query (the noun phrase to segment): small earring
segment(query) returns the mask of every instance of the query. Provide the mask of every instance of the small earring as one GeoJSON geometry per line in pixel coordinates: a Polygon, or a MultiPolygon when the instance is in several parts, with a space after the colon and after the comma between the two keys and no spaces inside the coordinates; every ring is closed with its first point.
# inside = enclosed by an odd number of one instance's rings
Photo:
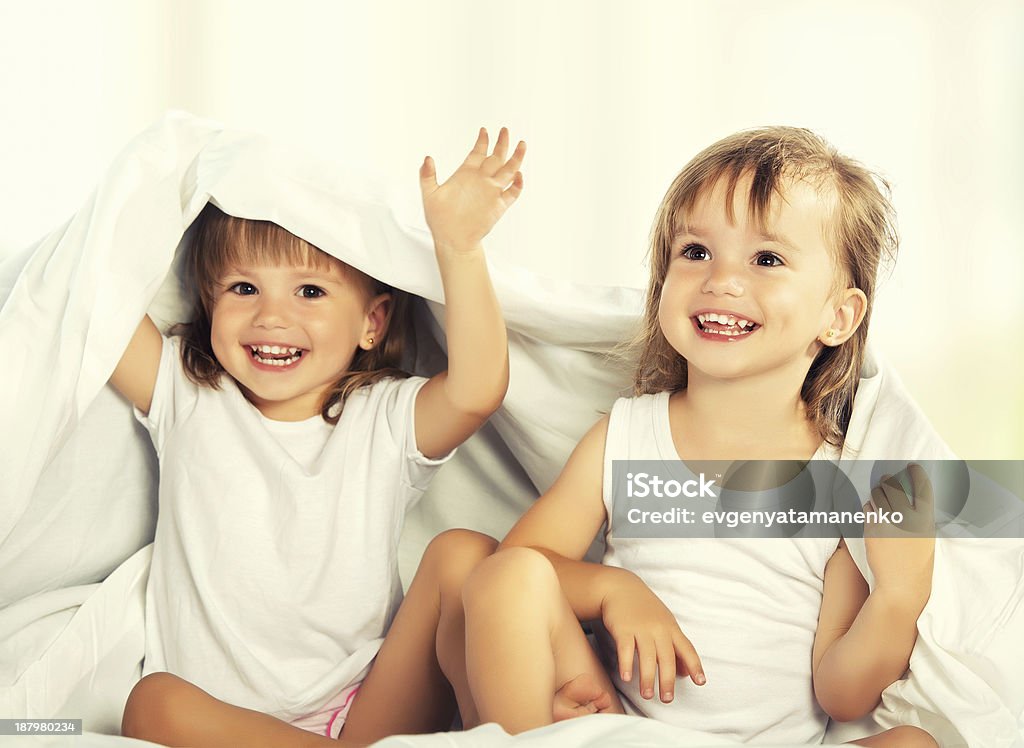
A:
{"type": "Polygon", "coordinates": [[[369,338],[368,336],[367,344],[372,347],[373,346],[375,341],[374,337],[370,336],[369,338]]]}
{"type": "Polygon", "coordinates": [[[825,333],[825,337],[827,338],[827,342],[831,342],[831,340],[836,336],[836,330],[829,328],[825,333]]]}

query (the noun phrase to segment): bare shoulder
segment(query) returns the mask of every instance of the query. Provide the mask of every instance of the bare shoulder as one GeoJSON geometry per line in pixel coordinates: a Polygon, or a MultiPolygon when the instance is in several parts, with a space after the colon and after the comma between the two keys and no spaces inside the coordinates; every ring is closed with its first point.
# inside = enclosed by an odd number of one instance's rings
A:
{"type": "Polygon", "coordinates": [[[112,375],[108,381],[143,414],[148,414],[152,401],[159,365],[163,342],[163,337],[148,315],[143,317],[112,375]]]}

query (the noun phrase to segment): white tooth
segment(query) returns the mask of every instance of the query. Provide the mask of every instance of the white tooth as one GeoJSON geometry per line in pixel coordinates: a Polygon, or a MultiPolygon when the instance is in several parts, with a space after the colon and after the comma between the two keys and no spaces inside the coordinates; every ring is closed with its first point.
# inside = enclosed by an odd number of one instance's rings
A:
{"type": "Polygon", "coordinates": [[[281,353],[281,349],[279,348],[280,347],[275,345],[270,347],[270,352],[273,354],[277,354],[281,353]]]}
{"type": "Polygon", "coordinates": [[[708,321],[712,322],[716,322],[718,321],[718,317],[717,313],[709,313],[708,316],[708,321]]]}
{"type": "Polygon", "coordinates": [[[730,315],[728,318],[728,324],[732,326],[736,324],[737,319],[733,316],[730,315]]]}
{"type": "Polygon", "coordinates": [[[703,314],[699,314],[700,315],[697,315],[698,320],[702,325],[707,319],[707,315],[703,314]]]}
{"type": "Polygon", "coordinates": [[[738,325],[742,328],[746,328],[749,323],[747,320],[739,320],[738,325]]]}
{"type": "Polygon", "coordinates": [[[287,350],[288,353],[292,355],[296,354],[298,351],[298,349],[294,347],[289,347],[287,350]]]}

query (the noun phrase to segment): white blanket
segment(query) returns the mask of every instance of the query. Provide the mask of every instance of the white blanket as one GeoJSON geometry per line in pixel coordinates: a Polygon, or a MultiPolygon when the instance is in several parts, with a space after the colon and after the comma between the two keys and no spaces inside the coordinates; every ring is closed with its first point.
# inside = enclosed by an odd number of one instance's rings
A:
{"type": "MultiPolygon", "coordinates": [[[[17,354],[0,390],[5,425],[0,444],[0,716],[84,717],[87,731],[115,733],[121,707],[139,672],[147,551],[139,551],[152,537],[155,509],[155,467],[148,441],[126,406],[105,384],[144,311],[165,324],[187,316],[174,259],[186,229],[209,199],[233,215],[272,220],[362,270],[430,301],[430,314],[421,308],[419,369],[428,374],[443,363],[441,286],[425,227],[401,223],[373,182],[347,176],[345,170],[249,134],[228,131],[185,115],[169,115],[130,144],[102,179],[95,194],[67,224],[0,267],[0,346],[17,354]]],[[[491,267],[509,329],[512,379],[505,405],[441,473],[410,519],[403,545],[403,568],[408,575],[429,537],[449,526],[467,526],[500,536],[556,475],[579,437],[629,384],[629,370],[607,354],[633,332],[643,299],[637,289],[584,287],[540,278],[514,268],[491,267]]],[[[903,722],[921,724],[949,745],[1011,745],[1020,740],[1024,695],[1019,665],[1024,659],[1024,549],[1020,541],[939,541],[935,591],[922,620],[910,677],[889,687],[871,725],[830,727],[836,739],[903,722]]],[[[873,361],[866,366],[844,457],[933,460],[951,456],[889,370],[873,361]]],[[[538,733],[536,745],[622,744],[623,721],[584,720],[538,733]]],[[[633,722],[640,743],[716,744],[709,736],[685,738],[669,727],[633,722]]],[[[473,745],[474,733],[402,740],[411,743],[473,745]]]]}

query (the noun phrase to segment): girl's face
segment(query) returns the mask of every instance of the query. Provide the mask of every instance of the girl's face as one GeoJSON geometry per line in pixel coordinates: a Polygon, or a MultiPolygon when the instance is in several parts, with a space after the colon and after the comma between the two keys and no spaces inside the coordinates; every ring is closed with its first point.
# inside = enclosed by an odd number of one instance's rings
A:
{"type": "Polygon", "coordinates": [[[790,183],[783,199],[774,199],[764,234],[748,214],[749,177],[739,180],[733,195],[733,222],[726,213],[726,180],[722,179],[694,205],[681,232],[673,238],[671,259],[664,282],[659,311],[660,327],[671,346],[687,359],[691,383],[702,375],[716,379],[734,379],[765,374],[780,374],[786,383],[790,374],[799,387],[820,347],[819,336],[842,320],[837,320],[836,271],[824,234],[830,206],[814,188],[802,182],[790,183]]]}
{"type": "Polygon", "coordinates": [[[248,265],[231,269],[220,279],[212,311],[211,342],[216,359],[237,382],[247,399],[269,418],[286,421],[302,420],[319,414],[325,394],[349,367],[358,346],[368,347],[368,336],[382,337],[387,295],[372,298],[362,278],[353,270],[333,261],[328,269],[288,265],[248,265]]]}

